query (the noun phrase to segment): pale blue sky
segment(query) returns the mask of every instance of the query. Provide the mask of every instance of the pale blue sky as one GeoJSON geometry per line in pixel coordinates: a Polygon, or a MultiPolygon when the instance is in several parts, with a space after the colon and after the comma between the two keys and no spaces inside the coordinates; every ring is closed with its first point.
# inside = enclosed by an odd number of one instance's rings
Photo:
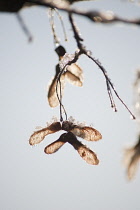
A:
{"type": "MultiPolygon", "coordinates": [[[[37,126],[45,126],[46,122],[50,121],[53,116],[59,117],[59,108],[53,109],[49,107],[46,96],[48,83],[54,74],[55,66],[58,61],[57,54],[53,51],[54,47],[46,9],[35,7],[21,11],[21,14],[34,37],[33,43],[27,43],[27,38],[24,34],[14,14],[0,14],[0,60],[1,66],[0,70],[1,74],[0,83],[0,113],[1,119],[0,128],[1,132],[0,151],[0,162],[1,166],[0,179],[0,201],[2,210],[26,210],[30,209],[35,210],[103,210],[138,210],[140,207],[139,195],[140,185],[140,170],[132,182],[128,182],[125,175],[125,169],[122,164],[123,149],[127,145],[135,143],[137,135],[136,122],[131,120],[129,114],[116,97],[114,97],[119,111],[115,113],[111,110],[106,88],[105,80],[101,72],[96,65],[83,55],[78,62],[84,72],[84,87],[78,88],[67,84],[65,90],[63,101],[67,110],[68,116],[73,116],[76,120],[81,122],[85,121],[88,125],[91,124],[102,133],[103,139],[98,142],[87,142],[81,139],[84,144],[88,145],[91,149],[97,153],[100,163],[98,166],[94,166],[86,164],[72,147],[66,144],[62,149],[55,154],[47,156],[44,152],[44,147],[59,137],[60,132],[46,137],[44,141],[35,147],[31,147],[28,143],[29,138],[37,126]]],[[[132,110],[133,93],[132,86],[135,76],[135,71],[140,65],[140,28],[132,25],[116,24],[103,25],[94,23],[82,17],[75,16],[75,19],[80,29],[85,44],[93,53],[94,57],[98,58],[107,70],[110,77],[115,85],[118,92],[122,98],[132,110]]],[[[104,10],[112,10],[117,14],[123,17],[140,17],[140,8],[134,4],[118,0],[100,0],[93,2],[79,3],[74,5],[81,8],[104,10]]],[[[69,53],[74,53],[77,47],[72,34],[71,28],[65,13],[61,13],[66,27],[69,41],[65,43],[63,37],[62,29],[59,20],[56,20],[56,29],[61,38],[62,43],[69,53]]]]}

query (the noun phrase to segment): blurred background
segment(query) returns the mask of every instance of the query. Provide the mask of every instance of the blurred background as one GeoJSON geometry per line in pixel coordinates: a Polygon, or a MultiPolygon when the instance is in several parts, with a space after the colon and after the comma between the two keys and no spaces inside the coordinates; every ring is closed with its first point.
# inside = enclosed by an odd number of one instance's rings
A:
{"type": "MultiPolygon", "coordinates": [[[[44,147],[55,140],[57,140],[62,132],[47,136],[43,142],[36,146],[31,147],[28,141],[36,126],[46,126],[46,122],[50,122],[53,116],[59,117],[59,107],[55,108],[50,108],[47,100],[47,95],[48,85],[55,72],[55,66],[58,62],[58,57],[54,50],[53,36],[48,18],[47,9],[42,7],[33,7],[22,10],[20,13],[29,30],[33,36],[33,42],[29,43],[27,38],[21,28],[15,14],[4,13],[0,13],[0,114],[1,118],[0,129],[0,164],[1,168],[0,177],[0,201],[2,210],[26,210],[30,209],[35,210],[55,210],[59,209],[64,210],[106,210],[138,210],[140,207],[139,195],[140,185],[140,170],[131,182],[127,180],[125,168],[122,164],[124,148],[135,143],[137,139],[138,129],[135,121],[130,119],[130,115],[118,99],[114,96],[118,111],[116,114],[111,108],[106,88],[106,83],[102,73],[98,67],[90,60],[86,56],[81,56],[78,62],[84,72],[84,86],[80,88],[73,86],[68,83],[66,85],[63,100],[68,116],[73,116],[78,122],[86,122],[87,125],[91,125],[102,133],[103,139],[98,142],[87,142],[81,139],[83,143],[89,146],[97,155],[100,161],[99,165],[96,166],[88,165],[69,144],[65,144],[57,153],[50,155],[44,154],[44,147]]],[[[92,51],[94,57],[98,59],[106,69],[120,96],[133,112],[133,84],[135,79],[136,71],[140,66],[140,30],[139,26],[119,23],[115,24],[96,24],[83,17],[75,15],[74,17],[88,50],[92,51]]],[[[128,18],[133,18],[140,17],[140,8],[136,1],[132,3],[126,1],[116,0],[99,0],[89,2],[75,3],[73,7],[89,10],[91,9],[101,11],[112,11],[121,17],[128,18]]],[[[68,53],[74,53],[77,48],[66,12],[61,12],[66,29],[68,38],[68,42],[64,42],[64,37],[60,21],[56,16],[55,21],[57,34],[61,39],[61,43],[66,49],[68,53]]]]}

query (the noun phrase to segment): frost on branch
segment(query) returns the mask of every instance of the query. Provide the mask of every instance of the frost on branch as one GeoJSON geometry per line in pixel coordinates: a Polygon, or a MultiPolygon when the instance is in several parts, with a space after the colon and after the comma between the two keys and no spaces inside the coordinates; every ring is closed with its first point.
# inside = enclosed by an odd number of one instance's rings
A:
{"type": "Polygon", "coordinates": [[[63,57],[60,61],[59,64],[61,71],[64,69],[65,72],[66,70],[66,68],[65,68],[68,64],[68,63],[74,59],[75,55],[73,54],[71,54],[65,53],[63,57]]]}

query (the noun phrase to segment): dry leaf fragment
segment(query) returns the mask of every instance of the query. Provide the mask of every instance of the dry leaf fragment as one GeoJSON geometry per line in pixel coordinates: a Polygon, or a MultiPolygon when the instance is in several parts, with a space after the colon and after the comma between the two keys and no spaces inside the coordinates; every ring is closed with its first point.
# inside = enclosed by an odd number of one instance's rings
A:
{"type": "Polygon", "coordinates": [[[61,126],[60,122],[55,122],[53,123],[49,126],[40,130],[34,132],[31,136],[29,140],[29,144],[31,145],[34,145],[39,143],[44,139],[46,135],[54,133],[60,130],[61,130],[61,126]]]}

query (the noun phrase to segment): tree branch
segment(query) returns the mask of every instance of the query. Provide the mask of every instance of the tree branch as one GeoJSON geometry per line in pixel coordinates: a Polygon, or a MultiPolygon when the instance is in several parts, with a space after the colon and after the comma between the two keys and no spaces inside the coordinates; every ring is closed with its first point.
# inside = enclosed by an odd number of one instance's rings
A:
{"type": "Polygon", "coordinates": [[[103,23],[107,24],[108,23],[123,22],[121,23],[133,24],[140,25],[140,18],[131,19],[123,18],[119,17],[112,12],[108,12],[90,11],[84,11],[76,9],[71,8],[69,5],[70,4],[62,4],[58,1],[57,3],[57,1],[54,3],[50,1],[52,0],[25,0],[25,3],[30,3],[36,5],[45,6],[43,7],[57,8],[59,10],[61,10],[69,13],[74,14],[80,15],[86,17],[92,21],[92,22],[103,23]]]}
{"type": "Polygon", "coordinates": [[[92,55],[92,54],[88,49],[87,51],[86,47],[80,42],[83,41],[83,40],[80,35],[78,30],[77,29],[76,24],[75,26],[74,21],[71,13],[69,13],[69,20],[71,24],[73,31],[75,40],[76,40],[79,51],[77,52],[75,52],[75,54],[74,58],[70,60],[66,63],[65,62],[65,58],[61,60],[62,61],[60,62],[65,64],[63,68],[61,70],[60,74],[58,76],[59,80],[65,70],[66,66],[76,62],[79,58],[80,55],[84,54],[94,62],[99,68],[102,72],[106,80],[107,90],[109,97],[111,105],[111,106],[116,113],[117,110],[111,90],[115,93],[116,96],[125,107],[128,111],[133,119],[135,119],[135,116],[133,114],[121,98],[117,92],[107,73],[107,72],[100,62],[99,60],[95,59],[92,55]]]}

